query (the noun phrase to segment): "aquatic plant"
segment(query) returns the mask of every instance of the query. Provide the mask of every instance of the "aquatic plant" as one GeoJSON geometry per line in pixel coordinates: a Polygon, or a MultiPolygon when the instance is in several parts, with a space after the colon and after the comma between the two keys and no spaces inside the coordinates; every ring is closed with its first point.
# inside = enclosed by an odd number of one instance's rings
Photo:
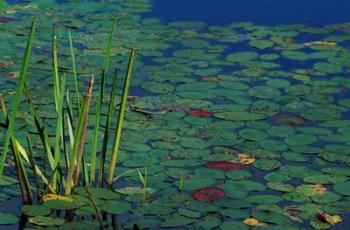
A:
{"type": "MultiPolygon", "coordinates": [[[[65,74],[61,75],[58,66],[57,41],[54,28],[52,35],[52,56],[53,86],[56,120],[55,139],[51,140],[48,135],[46,127],[38,115],[37,108],[26,84],[26,78],[33,45],[35,29],[35,17],[33,19],[20,74],[18,79],[16,92],[14,101],[11,107],[11,113],[8,112],[4,98],[0,95],[0,101],[4,122],[7,127],[7,132],[0,164],[0,178],[6,178],[3,174],[9,146],[10,146],[15,160],[16,172],[24,204],[31,205],[33,201],[31,183],[27,175],[27,166],[23,163],[26,161],[33,173],[37,197],[43,200],[45,205],[57,210],[66,210],[66,220],[72,220],[72,214],[70,210],[87,204],[77,199],[76,188],[79,194],[85,196],[90,200],[100,224],[100,230],[104,225],[99,204],[95,201],[96,192],[104,197],[106,193],[108,197],[117,198],[118,196],[105,188],[98,189],[94,187],[95,181],[98,137],[100,130],[100,117],[102,109],[105,83],[108,71],[112,45],[112,38],[116,29],[116,21],[113,22],[111,32],[108,39],[101,77],[99,84],[100,88],[95,114],[95,123],[91,156],[90,169],[83,157],[86,151],[85,145],[89,120],[90,105],[93,100],[94,77],[92,75],[88,82],[86,93],[81,102],[79,94],[76,65],[74,56],[73,40],[71,34],[68,34],[71,54],[75,91],[76,105],[72,105],[69,92],[66,86],[66,79],[65,74]],[[13,129],[19,107],[22,92],[26,96],[29,109],[51,170],[51,175],[47,178],[35,161],[30,135],[25,140],[17,139],[13,129]],[[73,119],[73,111],[75,107],[78,115],[77,119],[73,119]],[[77,188],[82,185],[86,186],[85,193],[77,188]],[[80,180],[81,171],[83,171],[84,181],[80,180]],[[27,148],[20,143],[26,140],[27,148]],[[65,161],[61,160],[62,152],[65,156],[65,161]],[[69,139],[65,137],[67,129],[69,139]],[[64,195],[59,194],[64,190],[64,195]]],[[[114,117],[115,109],[115,101],[117,85],[117,70],[115,70],[111,92],[108,105],[108,111],[102,146],[102,155],[100,161],[102,168],[99,173],[99,186],[103,187],[106,174],[108,176],[107,183],[108,189],[113,190],[113,182],[117,180],[114,173],[118,157],[118,151],[120,142],[129,86],[131,79],[135,56],[135,49],[131,49],[122,94],[120,107],[116,124],[112,150],[110,155],[107,146],[111,133],[110,124],[114,117]],[[107,154],[111,157],[108,168],[108,175],[103,172],[107,154]]],[[[28,221],[37,224],[53,221],[52,217],[39,217],[35,215],[28,221]]],[[[144,198],[146,191],[146,182],[142,179],[144,198]]],[[[62,222],[58,219],[51,224],[57,225],[62,222]]]]}

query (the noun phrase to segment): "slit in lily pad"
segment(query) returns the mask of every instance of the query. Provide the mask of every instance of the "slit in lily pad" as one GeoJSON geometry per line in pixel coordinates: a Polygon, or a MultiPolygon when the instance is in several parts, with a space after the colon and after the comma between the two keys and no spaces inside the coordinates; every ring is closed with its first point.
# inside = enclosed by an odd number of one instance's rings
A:
{"type": "Polygon", "coordinates": [[[195,191],[192,193],[192,197],[196,200],[201,201],[210,202],[218,200],[224,197],[225,195],[224,189],[223,191],[222,189],[215,187],[206,187],[208,188],[203,188],[195,191]]]}

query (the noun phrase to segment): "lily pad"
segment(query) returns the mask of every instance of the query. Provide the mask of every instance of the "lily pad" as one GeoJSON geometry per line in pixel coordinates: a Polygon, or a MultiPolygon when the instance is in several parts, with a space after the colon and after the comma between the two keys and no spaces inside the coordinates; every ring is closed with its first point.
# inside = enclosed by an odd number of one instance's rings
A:
{"type": "Polygon", "coordinates": [[[123,201],[108,201],[101,209],[110,214],[114,214],[118,215],[119,214],[123,214],[129,211],[131,211],[132,207],[129,202],[123,201]]]}
{"type": "Polygon", "coordinates": [[[0,225],[8,225],[17,224],[19,222],[19,218],[16,215],[9,213],[0,212],[0,225]]]}
{"type": "Polygon", "coordinates": [[[333,186],[334,191],[335,191],[343,195],[350,196],[350,181],[345,182],[339,183],[338,183],[333,186]]]}
{"type": "Polygon", "coordinates": [[[23,213],[28,216],[46,216],[50,214],[51,212],[52,211],[48,208],[42,205],[26,205],[21,208],[22,213],[23,213]]]}
{"type": "Polygon", "coordinates": [[[210,202],[223,198],[225,195],[224,189],[223,191],[222,189],[215,187],[207,187],[194,191],[192,194],[193,198],[196,200],[208,202],[210,202]]]}
{"type": "Polygon", "coordinates": [[[36,216],[34,217],[30,217],[28,220],[30,223],[41,226],[57,226],[61,225],[65,223],[65,220],[60,218],[56,218],[43,216],[36,216]]]}

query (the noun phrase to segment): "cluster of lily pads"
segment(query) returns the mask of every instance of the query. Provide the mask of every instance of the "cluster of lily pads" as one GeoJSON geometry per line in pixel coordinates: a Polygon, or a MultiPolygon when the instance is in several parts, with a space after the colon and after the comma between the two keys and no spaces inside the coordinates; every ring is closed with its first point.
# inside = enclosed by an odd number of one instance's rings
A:
{"type": "MultiPolygon", "coordinates": [[[[275,26],[266,26],[245,22],[213,27],[200,22],[176,22],[165,24],[155,18],[147,18],[141,14],[151,11],[151,4],[146,0],[95,2],[79,2],[79,9],[75,7],[76,2],[58,3],[46,0],[25,4],[6,6],[0,20],[7,25],[0,28],[1,53],[8,54],[0,58],[0,88],[6,99],[12,96],[22,52],[15,52],[23,49],[26,20],[32,14],[38,14],[38,35],[34,43],[34,54],[29,73],[28,87],[40,93],[35,100],[40,118],[55,132],[55,106],[52,99],[45,96],[52,93],[51,80],[51,59],[47,57],[52,24],[56,24],[59,49],[58,54],[62,59],[59,67],[60,71],[72,74],[66,30],[71,29],[73,36],[80,39],[74,41],[79,81],[87,83],[89,73],[97,73],[103,61],[104,49],[102,45],[110,30],[110,24],[106,23],[112,16],[117,18],[117,34],[112,39],[111,66],[126,66],[127,47],[136,47],[141,57],[135,61],[135,76],[132,82],[121,140],[116,176],[123,174],[116,184],[116,192],[103,193],[98,189],[90,189],[99,209],[103,212],[118,215],[119,225],[128,230],[135,225],[147,229],[175,228],[184,229],[248,229],[252,227],[262,229],[317,229],[342,228],[342,219],[350,214],[350,139],[349,100],[350,74],[350,24],[341,24],[315,28],[300,24],[275,26]],[[138,168],[147,168],[147,196],[135,188],[141,183],[137,171],[122,174],[138,168]]],[[[49,200],[34,209],[43,213],[32,212],[32,207],[25,206],[21,209],[33,224],[47,225],[46,218],[36,216],[52,216],[53,210],[73,209],[76,216],[95,216],[94,208],[81,187],[74,196],[78,198],[69,207],[67,199],[53,205],[49,200]]],[[[16,138],[21,139],[36,130],[25,108],[19,112],[15,126],[16,138]]],[[[0,194],[0,207],[7,205],[10,198],[21,195],[15,179],[8,177],[7,186],[2,186],[0,194]]],[[[35,161],[46,167],[41,143],[33,140],[35,161]]],[[[56,226],[63,228],[78,224],[74,221],[68,224],[58,215],[56,226]]],[[[1,213],[0,220],[12,220],[9,224],[19,221],[13,214],[1,213]]],[[[97,220],[88,219],[79,224],[99,227],[97,220]]],[[[112,79],[106,77],[106,91],[111,91],[112,79]]],[[[86,138],[86,149],[92,149],[93,138],[86,138]]],[[[93,136],[93,124],[88,124],[87,137],[93,136]]],[[[108,104],[108,98],[101,103],[108,104]]],[[[110,127],[115,126],[113,119],[110,127]]],[[[106,117],[102,115],[102,124],[106,117]]],[[[11,167],[6,172],[10,175],[11,167]]]]}

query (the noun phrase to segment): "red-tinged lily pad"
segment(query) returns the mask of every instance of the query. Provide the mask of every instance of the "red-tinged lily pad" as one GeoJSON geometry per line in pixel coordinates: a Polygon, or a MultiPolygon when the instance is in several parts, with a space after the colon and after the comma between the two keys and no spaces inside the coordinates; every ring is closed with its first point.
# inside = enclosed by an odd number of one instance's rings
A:
{"type": "Polygon", "coordinates": [[[192,194],[192,196],[195,200],[209,202],[215,201],[224,197],[225,195],[224,189],[223,191],[222,189],[215,187],[206,187],[208,188],[204,188],[194,191],[192,194]]]}
{"type": "Polygon", "coordinates": [[[15,21],[15,19],[7,17],[0,17],[0,23],[7,23],[15,21]]]}
{"type": "Polygon", "coordinates": [[[245,167],[246,167],[246,165],[241,163],[230,162],[226,161],[218,161],[214,162],[208,162],[203,165],[204,166],[208,168],[215,169],[224,170],[222,171],[227,171],[241,169],[245,167]]]}
{"type": "Polygon", "coordinates": [[[305,123],[305,119],[301,116],[300,115],[292,114],[284,113],[286,114],[279,114],[274,116],[273,119],[276,123],[280,125],[295,126],[301,126],[305,123]]]}
{"type": "Polygon", "coordinates": [[[302,212],[300,210],[292,209],[288,209],[286,210],[287,212],[288,213],[292,216],[300,216],[298,215],[302,212]]]}
{"type": "Polygon", "coordinates": [[[192,116],[205,118],[212,117],[213,115],[213,113],[209,111],[201,109],[192,109],[188,111],[188,114],[192,116]]]}

